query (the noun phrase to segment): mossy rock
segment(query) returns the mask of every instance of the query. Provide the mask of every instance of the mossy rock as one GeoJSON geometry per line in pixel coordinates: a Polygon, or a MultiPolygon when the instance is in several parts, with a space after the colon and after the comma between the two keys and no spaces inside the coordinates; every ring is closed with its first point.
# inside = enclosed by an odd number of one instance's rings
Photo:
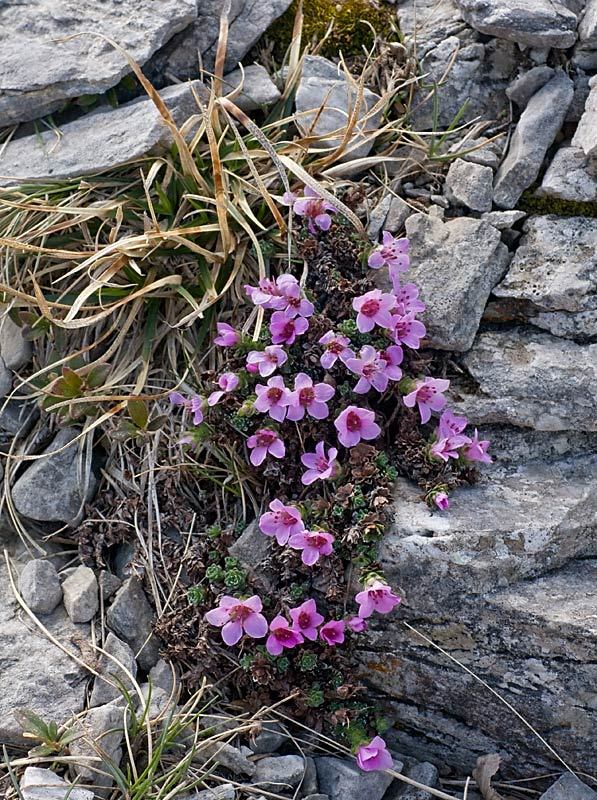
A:
{"type": "Polygon", "coordinates": [[[534,187],[524,192],[517,206],[519,208],[529,214],[552,214],[560,216],[574,216],[597,217],[597,202],[578,202],[556,198],[535,195],[534,187]]]}
{"type": "MultiPolygon", "coordinates": [[[[375,36],[374,31],[381,33],[387,31],[396,18],[395,10],[390,6],[370,0],[303,0],[303,21],[302,44],[318,42],[323,38],[331,23],[333,23],[333,30],[319,53],[326,57],[335,57],[341,52],[346,56],[361,54],[363,47],[370,48],[373,44],[375,36]]],[[[275,56],[281,60],[291,43],[295,17],[300,0],[294,0],[289,8],[269,29],[267,36],[275,42],[275,56]]]]}

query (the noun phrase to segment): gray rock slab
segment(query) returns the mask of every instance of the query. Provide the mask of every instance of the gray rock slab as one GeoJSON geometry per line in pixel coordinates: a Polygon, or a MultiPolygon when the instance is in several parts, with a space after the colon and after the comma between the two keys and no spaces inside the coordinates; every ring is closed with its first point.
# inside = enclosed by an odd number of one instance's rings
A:
{"type": "Polygon", "coordinates": [[[445,222],[419,213],[406,219],[406,230],[410,243],[411,267],[408,278],[419,286],[422,298],[428,307],[423,316],[429,341],[434,347],[451,350],[467,350],[472,344],[491,290],[504,274],[509,258],[507,250],[500,240],[500,232],[486,222],[469,218],[458,218],[445,222]]]}
{"type": "Polygon", "coordinates": [[[89,622],[95,615],[99,609],[99,588],[95,573],[88,567],[80,564],[64,581],[62,586],[64,605],[68,614],[72,621],[78,623],[89,622]]]}
{"type": "Polygon", "coordinates": [[[302,756],[294,755],[264,757],[257,762],[255,773],[252,778],[252,782],[264,791],[281,793],[286,792],[297,787],[303,778],[305,771],[305,761],[302,756]]]}
{"type": "Polygon", "coordinates": [[[501,208],[514,208],[523,191],[531,185],[537,178],[547,151],[553,142],[563,123],[574,92],[573,81],[562,71],[557,71],[553,78],[531,98],[522,114],[513,134],[507,156],[497,173],[494,186],[494,202],[501,208]]]}
{"type": "Polygon", "coordinates": [[[233,784],[224,784],[189,794],[181,795],[176,797],[176,800],[235,800],[236,796],[236,791],[233,784]]]}
{"type": "Polygon", "coordinates": [[[42,559],[33,559],[26,564],[19,577],[19,591],[25,602],[35,614],[47,614],[52,612],[62,600],[62,589],[56,568],[50,561],[42,559]]]}
{"type": "Polygon", "coordinates": [[[17,479],[12,488],[12,495],[16,510],[25,516],[38,521],[72,523],[79,517],[83,505],[93,497],[99,483],[92,469],[88,476],[79,476],[79,443],[71,444],[80,433],[79,428],[66,428],[59,431],[50,445],[45,449],[43,458],[33,461],[17,479]]]}
{"type": "Polygon", "coordinates": [[[490,140],[486,137],[480,137],[462,140],[454,144],[450,149],[450,153],[457,153],[459,157],[467,161],[496,169],[498,168],[502,157],[505,144],[504,136],[500,136],[490,140]]]}
{"type": "Polygon", "coordinates": [[[464,593],[470,597],[505,587],[564,566],[574,559],[597,557],[597,543],[591,533],[597,520],[597,501],[594,496],[597,488],[597,452],[584,455],[570,455],[502,465],[498,462],[482,472],[479,482],[472,486],[458,488],[451,493],[450,514],[438,514],[422,503],[419,489],[403,479],[396,484],[391,534],[380,550],[382,562],[392,575],[402,575],[398,584],[416,592],[416,601],[422,613],[432,613],[441,606],[454,605],[464,593]]]}
{"type": "Polygon", "coordinates": [[[105,604],[114,594],[115,594],[122,584],[122,580],[112,573],[106,570],[100,570],[98,582],[100,592],[100,596],[105,604]]]}
{"type": "MultiPolygon", "coordinates": [[[[63,724],[73,715],[82,711],[84,701],[86,672],[62,650],[51,642],[33,623],[23,616],[12,592],[4,561],[0,565],[0,742],[23,747],[22,728],[13,713],[29,709],[47,721],[54,721],[59,725],[63,724]]],[[[76,642],[89,636],[88,626],[75,626],[69,619],[61,605],[51,613],[43,617],[43,623],[47,630],[77,656],[81,658],[82,654],[76,642]]],[[[12,542],[4,537],[0,530],[0,544],[11,552],[12,542]]]]}
{"type": "Polygon", "coordinates": [[[514,80],[506,90],[506,95],[521,109],[525,108],[530,98],[552,78],[555,73],[554,69],[545,65],[541,65],[524,72],[514,80]]]}
{"type": "Polygon", "coordinates": [[[454,0],[419,0],[415,3],[411,0],[398,0],[395,4],[400,31],[405,35],[407,44],[412,48],[416,47],[416,54],[420,57],[437,44],[450,36],[461,34],[465,30],[466,25],[454,0]]]}
{"type": "MultiPolygon", "coordinates": [[[[440,789],[439,774],[436,766],[428,762],[416,763],[405,771],[405,775],[418,783],[433,789],[440,789]]],[[[432,800],[433,795],[425,789],[402,783],[396,779],[384,797],[384,800],[423,800],[432,800]]]]}
{"type": "Polygon", "coordinates": [[[48,769],[29,766],[25,770],[19,784],[21,800],[68,800],[93,800],[94,796],[93,791],[69,784],[65,780],[48,769]]]}
{"type": "MultiPolygon", "coordinates": [[[[57,181],[95,173],[121,165],[150,152],[158,152],[172,144],[172,135],[153,102],[149,98],[142,97],[116,108],[104,107],[61,126],[61,135],[59,140],[51,130],[12,140],[0,156],[0,186],[9,186],[21,183],[57,181]]],[[[167,87],[160,94],[177,124],[181,124],[199,111],[193,91],[205,98],[205,87],[200,81],[167,87]]]]}
{"type": "Polygon", "coordinates": [[[597,68],[597,0],[587,0],[584,13],[581,19],[578,29],[578,34],[579,40],[574,53],[574,59],[575,63],[584,68],[591,69],[597,68]]]}
{"type": "Polygon", "coordinates": [[[584,151],[585,155],[594,161],[597,161],[597,82],[594,76],[589,82],[591,90],[585,104],[585,108],[572,141],[572,145],[580,148],[584,151]]]}
{"type": "Polygon", "coordinates": [[[509,298],[517,302],[517,307],[524,303],[535,311],[578,313],[597,310],[597,219],[586,217],[561,217],[549,215],[529,217],[524,224],[524,234],[503,280],[494,289],[494,295],[500,298],[509,298]]]}
{"type": "Polygon", "coordinates": [[[0,397],[4,397],[11,392],[13,385],[13,377],[12,373],[5,364],[1,356],[0,357],[0,397]]]}
{"type": "Polygon", "coordinates": [[[89,34],[101,34],[116,41],[141,65],[171,37],[197,18],[196,0],[154,0],[150,3],[134,0],[99,4],[90,0],[32,0],[25,4],[6,3],[0,9],[0,29],[6,33],[0,55],[0,127],[46,115],[60,108],[66,100],[88,94],[102,93],[114,86],[131,70],[126,58],[103,38],[89,34]]]}
{"type": "Polygon", "coordinates": [[[461,159],[455,159],[450,165],[444,184],[444,192],[449,201],[454,205],[467,207],[471,210],[479,212],[489,212],[492,207],[493,185],[493,170],[488,166],[484,166],[461,159]]]}
{"type": "Polygon", "coordinates": [[[103,647],[104,653],[100,653],[97,664],[97,673],[110,679],[111,683],[101,677],[95,677],[93,688],[90,700],[91,707],[107,704],[123,696],[117,683],[122,684],[130,691],[133,687],[130,675],[135,679],[137,672],[137,666],[134,654],[131,648],[111,632],[109,632],[103,647]]]}
{"type": "Polygon", "coordinates": [[[381,800],[393,780],[392,776],[383,771],[362,772],[355,763],[329,757],[315,758],[320,789],[323,793],[328,795],[331,800],[361,800],[365,797],[369,800],[381,800]]]}
{"type": "Polygon", "coordinates": [[[256,520],[244,530],[240,537],[233,542],[229,549],[230,555],[238,559],[243,567],[250,575],[267,589],[272,588],[274,576],[271,571],[266,569],[264,563],[268,559],[270,548],[270,539],[261,533],[256,520]]]}
{"type": "Polygon", "coordinates": [[[281,98],[281,93],[264,67],[258,64],[253,64],[245,67],[242,71],[239,69],[225,75],[223,81],[223,92],[227,94],[238,89],[239,93],[232,101],[243,111],[248,112],[271,105],[281,98]]]}
{"type": "MultiPolygon", "coordinates": [[[[450,765],[469,774],[479,755],[498,751],[503,757],[500,773],[504,778],[555,771],[555,760],[546,748],[536,748],[536,734],[515,720],[511,710],[462,668],[462,664],[487,682],[529,722],[576,771],[594,774],[597,763],[594,742],[597,734],[592,687],[596,678],[594,655],[597,644],[597,559],[579,560],[543,576],[513,584],[481,596],[471,595],[459,585],[447,606],[438,602],[432,611],[425,610],[427,584],[421,584],[419,563],[412,574],[406,569],[393,570],[387,562],[381,562],[389,582],[400,586],[405,596],[400,615],[460,663],[454,663],[411,630],[406,629],[394,615],[375,620],[362,642],[362,675],[384,699],[390,712],[401,722],[387,737],[400,749],[420,759],[431,759],[442,771],[450,765]]],[[[443,592],[443,573],[438,570],[433,593],[443,592]]],[[[428,537],[430,549],[435,537],[428,537]]]]}
{"type": "Polygon", "coordinates": [[[12,370],[18,370],[25,366],[31,359],[31,343],[23,337],[21,328],[5,313],[0,320],[0,354],[6,366],[12,370]]]}
{"type": "Polygon", "coordinates": [[[159,659],[155,665],[151,669],[149,673],[149,680],[152,686],[163,690],[168,696],[172,696],[176,683],[176,668],[169,662],[163,659],[159,659]]]}
{"type": "Polygon", "coordinates": [[[281,724],[274,721],[262,723],[262,729],[254,738],[250,743],[251,750],[257,754],[263,754],[272,753],[279,749],[288,739],[281,724]]]}
{"type": "Polygon", "coordinates": [[[493,211],[482,214],[481,219],[487,222],[500,231],[508,230],[515,224],[526,217],[526,213],[518,210],[511,210],[509,211],[493,211]]]}
{"type": "Polygon", "coordinates": [[[597,174],[590,169],[589,160],[582,148],[570,145],[560,147],[555,155],[544,176],[540,187],[537,191],[537,196],[550,197],[578,202],[595,202],[597,198],[597,174]]]}
{"type": "Polygon", "coordinates": [[[106,621],[109,628],[121,639],[128,643],[135,654],[140,667],[147,671],[158,662],[160,642],[152,633],[152,628],[155,618],[154,613],[148,601],[140,581],[134,576],[125,581],[116,594],[106,614],[106,621]]]}
{"type": "Polygon", "coordinates": [[[581,344],[525,328],[514,328],[507,331],[484,332],[479,335],[473,347],[463,358],[463,363],[478,387],[476,393],[454,383],[452,388],[455,398],[453,405],[456,411],[465,413],[474,424],[505,423],[547,431],[574,430],[597,431],[597,396],[594,389],[597,378],[597,344],[581,344]]]}
{"type": "Polygon", "coordinates": [[[547,791],[542,794],[540,800],[597,800],[597,792],[581,781],[574,775],[567,773],[559,778],[547,791]]]}
{"type": "Polygon", "coordinates": [[[105,705],[89,709],[77,723],[76,729],[79,736],[69,745],[70,753],[76,759],[72,764],[73,772],[84,781],[103,788],[109,788],[113,783],[108,766],[118,767],[122,757],[122,744],[124,736],[125,713],[123,709],[115,705],[105,705]],[[101,760],[97,760],[98,754],[101,760]]]}
{"type": "Polygon", "coordinates": [[[517,42],[518,44],[533,47],[548,47],[566,49],[575,43],[577,37],[576,30],[579,18],[564,3],[557,0],[456,0],[464,19],[474,28],[482,33],[517,42]]]}
{"type": "Polygon", "coordinates": [[[439,127],[444,130],[451,125],[458,114],[460,123],[479,117],[485,120],[499,120],[509,112],[509,102],[504,92],[519,68],[520,53],[516,44],[495,39],[484,44],[477,41],[475,35],[470,30],[463,35],[440,39],[429,49],[421,63],[421,70],[426,76],[426,85],[438,84],[436,104],[428,89],[416,93],[412,114],[412,125],[415,130],[430,131],[439,127]]]}
{"type": "MultiPolygon", "coordinates": [[[[214,67],[219,31],[219,23],[222,6],[221,0],[201,0],[197,4],[197,20],[181,33],[176,36],[151,60],[150,71],[172,75],[182,79],[199,77],[199,57],[205,70],[212,71],[214,67]]],[[[234,70],[241,60],[267,29],[289,6],[292,0],[232,0],[229,18],[229,32],[225,63],[225,71],[234,70]]]]}
{"type": "MultiPolygon", "coordinates": [[[[312,135],[322,138],[313,146],[332,150],[343,141],[343,132],[355,110],[358,99],[358,93],[354,86],[335,64],[319,56],[306,56],[303,63],[303,70],[295,97],[295,115],[296,123],[303,135],[312,135]]],[[[381,110],[374,113],[370,113],[380,98],[370,90],[365,88],[361,105],[357,112],[357,118],[350,141],[339,161],[347,161],[368,156],[374,141],[368,136],[378,128],[381,118],[381,110]]]]}

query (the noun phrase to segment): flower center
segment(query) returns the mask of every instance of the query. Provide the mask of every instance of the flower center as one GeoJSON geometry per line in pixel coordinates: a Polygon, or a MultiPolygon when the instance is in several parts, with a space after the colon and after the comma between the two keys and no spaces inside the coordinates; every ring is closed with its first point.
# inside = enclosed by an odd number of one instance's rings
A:
{"type": "Polygon", "coordinates": [[[309,612],[302,611],[299,615],[298,620],[298,624],[301,629],[305,629],[310,627],[311,623],[311,618],[309,612]]]}
{"type": "Polygon", "coordinates": [[[296,518],[288,512],[284,511],[279,514],[280,519],[283,525],[288,526],[292,525],[296,522],[296,518]]]}
{"type": "Polygon", "coordinates": [[[293,632],[288,628],[280,628],[275,631],[274,636],[282,642],[286,642],[292,640],[294,636],[293,632]]]}
{"type": "Polygon", "coordinates": [[[267,396],[268,400],[273,404],[278,403],[282,396],[282,389],[275,387],[268,389],[267,396]]]}
{"type": "Polygon", "coordinates": [[[362,370],[362,375],[366,378],[370,378],[380,371],[380,366],[377,362],[373,362],[373,363],[365,365],[362,370]]]}
{"type": "Polygon", "coordinates": [[[370,299],[365,302],[361,308],[361,313],[365,315],[370,317],[375,316],[378,312],[381,306],[380,301],[375,299],[370,299]]]}
{"type": "Polygon", "coordinates": [[[332,353],[336,355],[340,355],[343,351],[344,347],[341,343],[336,340],[329,344],[327,349],[332,353]]]}
{"type": "Polygon", "coordinates": [[[283,336],[286,338],[291,338],[295,334],[295,330],[294,321],[290,320],[284,324],[283,331],[283,336]]]}
{"type": "Polygon", "coordinates": [[[316,460],[316,469],[320,472],[326,471],[329,467],[329,460],[324,457],[318,457],[316,460]]]}
{"type": "Polygon", "coordinates": [[[315,217],[321,214],[323,210],[323,200],[319,199],[315,199],[310,201],[307,205],[306,209],[307,215],[311,217],[315,217]]]}
{"type": "Polygon", "coordinates": [[[253,612],[250,608],[242,604],[237,605],[232,607],[229,612],[229,617],[231,621],[238,621],[243,622],[253,612]]]}
{"type": "Polygon", "coordinates": [[[308,406],[315,401],[315,393],[313,387],[307,387],[300,390],[299,395],[299,401],[300,405],[304,406],[308,406]]]}
{"type": "Polygon", "coordinates": [[[278,358],[277,354],[273,353],[267,353],[265,356],[266,360],[270,361],[271,363],[276,364],[278,363],[278,358]]]}
{"type": "Polygon", "coordinates": [[[320,534],[314,533],[310,535],[309,534],[308,539],[309,545],[318,549],[322,547],[326,542],[326,538],[320,534]]]}
{"type": "Polygon", "coordinates": [[[348,430],[353,432],[359,430],[361,426],[361,420],[359,416],[356,412],[351,411],[347,416],[346,421],[346,425],[348,430]]]}
{"type": "Polygon", "coordinates": [[[264,431],[256,434],[257,440],[257,445],[260,447],[266,447],[270,445],[277,437],[275,433],[271,431],[264,431]]]}
{"type": "Polygon", "coordinates": [[[424,386],[419,389],[418,394],[418,400],[421,402],[427,402],[431,400],[436,393],[436,389],[432,387],[428,386],[424,386]]]}

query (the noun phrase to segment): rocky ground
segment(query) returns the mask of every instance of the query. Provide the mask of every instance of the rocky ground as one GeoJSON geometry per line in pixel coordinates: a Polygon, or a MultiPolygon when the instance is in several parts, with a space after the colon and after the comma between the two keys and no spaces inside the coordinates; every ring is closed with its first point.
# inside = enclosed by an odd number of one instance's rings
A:
{"type": "MultiPolygon", "coordinates": [[[[372,241],[382,229],[407,235],[411,243],[412,277],[425,297],[429,347],[451,354],[453,407],[490,433],[495,461],[476,486],[456,490],[448,515],[430,511],[414,487],[401,479],[396,486],[392,529],[380,553],[385,573],[405,596],[401,620],[373,625],[360,654],[364,676],[399,721],[392,740],[404,776],[438,790],[439,774],[468,775],[480,755],[500,752],[506,777],[525,777],[572,768],[590,784],[597,767],[597,665],[597,26],[597,0],[399,0],[394,6],[401,29],[425,79],[414,95],[409,123],[428,145],[456,120],[457,132],[421,163],[420,148],[402,146],[381,164],[364,162],[374,144],[367,133],[380,125],[382,116],[370,113],[332,177],[372,186],[367,168],[385,169],[391,180],[362,203],[372,241]]],[[[76,720],[71,779],[99,786],[96,796],[107,796],[115,781],[102,765],[120,763],[123,755],[123,711],[113,672],[132,693],[152,690],[149,714],[156,717],[172,706],[177,684],[151,629],[156,615],[122,551],[120,570],[96,572],[78,563],[76,553],[39,537],[55,523],[76,527],[100,483],[101,462],[89,451],[66,447],[78,429],[50,431],[31,402],[8,398],[0,415],[3,449],[36,430],[32,452],[47,454],[16,472],[4,507],[21,520],[23,539],[6,526],[0,536],[8,560],[0,565],[0,742],[22,747],[22,711],[29,708],[46,720],[76,720]]],[[[149,5],[129,0],[105,5],[60,3],[60,12],[40,1],[0,8],[0,26],[12,33],[0,53],[0,129],[23,123],[0,147],[0,185],[83,176],[168,147],[173,142],[152,101],[140,96],[114,108],[104,103],[86,115],[64,103],[113,89],[130,70],[125,58],[104,39],[81,36],[56,44],[57,38],[93,30],[115,40],[152,75],[177,124],[197,108],[192,88],[201,95],[196,53],[210,70],[214,63],[220,3],[160,0],[149,5]],[[30,121],[54,112],[65,114],[59,131],[32,129],[30,121]]],[[[341,758],[299,756],[279,720],[260,733],[232,732],[215,760],[235,778],[214,795],[234,800],[237,782],[249,782],[253,790],[322,800],[381,799],[429,800],[422,790],[382,774],[365,775],[341,758]]],[[[329,60],[308,56],[295,97],[296,124],[325,137],[341,125],[355,92],[329,60]]],[[[238,1],[232,3],[227,69],[233,70],[289,1],[238,1]]],[[[7,315],[0,329],[0,388],[7,397],[31,361],[31,345],[7,315]]],[[[261,64],[246,67],[240,105],[247,113],[277,101],[281,89],[261,64]]],[[[67,789],[40,764],[19,778],[23,800],[63,800],[67,789]]],[[[566,774],[542,797],[595,799],[595,791],[566,774]]],[[[361,113],[375,108],[378,96],[368,88],[361,113]]],[[[71,800],[91,800],[93,792],[75,787],[71,800]]],[[[225,79],[231,89],[243,79],[236,70],[225,79]]]]}

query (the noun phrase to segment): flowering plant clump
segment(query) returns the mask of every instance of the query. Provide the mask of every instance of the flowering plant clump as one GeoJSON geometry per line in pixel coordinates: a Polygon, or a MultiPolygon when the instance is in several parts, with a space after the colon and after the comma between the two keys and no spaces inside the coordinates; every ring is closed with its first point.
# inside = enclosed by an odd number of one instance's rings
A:
{"type": "Polygon", "coordinates": [[[289,269],[245,286],[247,302],[233,325],[218,319],[216,342],[223,367],[208,387],[197,387],[187,395],[172,392],[171,401],[191,414],[193,425],[182,440],[235,443],[251,481],[260,486],[262,506],[254,528],[268,548],[268,556],[257,564],[232,561],[228,549],[243,529],[203,538],[195,557],[202,587],[161,621],[162,638],[176,651],[176,638],[191,627],[197,631],[196,661],[215,673],[235,655],[241,668],[229,690],[244,702],[260,704],[295,693],[294,713],[349,738],[361,770],[386,769],[393,763],[370,708],[360,702],[351,659],[356,640],[379,616],[396,613],[402,598],[387,581],[377,560],[377,544],[384,533],[392,485],[399,473],[419,482],[425,502],[437,513],[448,511],[450,488],[475,479],[474,464],[491,461],[487,441],[466,433],[468,421],[450,411],[446,394],[450,383],[441,364],[439,374],[426,374],[433,357],[422,354],[426,326],[416,317],[426,308],[415,285],[401,281],[409,266],[408,241],[384,232],[381,244],[372,248],[362,243],[334,207],[308,186],[302,193],[284,197],[297,219],[296,252],[305,264],[300,281],[289,269]],[[238,332],[257,316],[260,327],[251,335],[238,332]]]}

